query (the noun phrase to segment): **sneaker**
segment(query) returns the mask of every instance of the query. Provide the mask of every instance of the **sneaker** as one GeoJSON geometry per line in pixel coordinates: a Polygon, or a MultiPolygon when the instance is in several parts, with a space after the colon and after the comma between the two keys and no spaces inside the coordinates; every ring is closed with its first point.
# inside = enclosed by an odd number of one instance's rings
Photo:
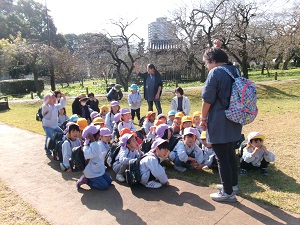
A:
{"type": "Polygon", "coordinates": [[[209,170],[210,168],[206,165],[201,168],[204,170],[209,170]]]}
{"type": "Polygon", "coordinates": [[[264,168],[260,168],[260,171],[263,176],[268,176],[268,173],[266,169],[264,168]]]}
{"type": "Polygon", "coordinates": [[[242,176],[247,175],[247,170],[243,169],[240,170],[240,175],[242,176]]]}
{"type": "Polygon", "coordinates": [[[237,199],[235,193],[234,191],[231,195],[229,195],[225,193],[221,190],[220,191],[216,193],[210,194],[211,199],[218,202],[237,202],[237,199]]]}
{"type": "MultiPolygon", "coordinates": [[[[235,194],[238,194],[239,192],[239,185],[234,185],[236,186],[232,186],[233,192],[235,192],[235,194]]],[[[218,184],[216,185],[217,189],[222,190],[223,189],[223,185],[222,184],[218,184]]]]}
{"type": "Polygon", "coordinates": [[[174,164],[174,168],[178,171],[183,173],[184,172],[187,170],[185,167],[179,166],[175,166],[174,164]]]}
{"type": "Polygon", "coordinates": [[[87,183],[87,178],[83,175],[77,180],[76,184],[77,188],[78,188],[82,187],[80,186],[87,183]]]}
{"type": "Polygon", "coordinates": [[[163,185],[162,184],[153,180],[151,181],[149,181],[145,186],[145,187],[150,188],[159,188],[163,185]]]}
{"type": "Polygon", "coordinates": [[[125,182],[125,179],[123,175],[122,174],[118,174],[117,173],[116,178],[119,182],[125,182]]]}
{"type": "Polygon", "coordinates": [[[51,155],[52,154],[50,150],[47,149],[46,151],[46,155],[51,155]]]}
{"type": "Polygon", "coordinates": [[[60,168],[62,171],[66,171],[70,168],[68,167],[67,167],[62,163],[60,163],[60,168]]]}

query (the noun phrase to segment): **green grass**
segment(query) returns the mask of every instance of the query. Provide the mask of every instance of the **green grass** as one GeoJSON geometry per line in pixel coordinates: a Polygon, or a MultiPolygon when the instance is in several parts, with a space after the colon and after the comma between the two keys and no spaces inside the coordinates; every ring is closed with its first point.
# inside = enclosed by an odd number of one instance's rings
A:
{"type": "MultiPolygon", "coordinates": [[[[296,213],[300,213],[299,197],[300,183],[299,165],[300,157],[300,148],[298,144],[300,137],[299,119],[300,97],[300,79],[295,80],[277,81],[257,83],[258,93],[258,101],[259,113],[255,121],[243,128],[243,132],[246,136],[250,131],[259,131],[266,136],[265,146],[276,154],[276,162],[270,165],[268,170],[270,175],[266,178],[255,172],[250,172],[246,177],[240,177],[239,183],[242,189],[241,196],[248,199],[254,199],[296,213]]],[[[41,101],[30,101],[20,102],[9,102],[11,109],[5,112],[0,112],[0,121],[15,126],[32,131],[37,133],[44,134],[41,126],[41,122],[35,121],[35,114],[38,108],[41,104],[41,101]]],[[[188,171],[183,174],[177,172],[171,168],[168,168],[167,172],[169,176],[203,185],[214,187],[215,184],[220,182],[219,177],[217,172],[209,171],[188,171]]],[[[185,89],[186,96],[191,100],[191,112],[201,109],[201,87],[185,89]]],[[[170,108],[170,99],[174,96],[172,92],[164,92],[162,99],[162,107],[165,114],[170,108]]],[[[144,100],[141,110],[141,114],[146,114],[146,103],[144,100]]],[[[71,101],[68,101],[67,108],[68,115],[71,115],[71,101]]],[[[106,98],[102,97],[99,100],[101,105],[107,103],[106,98]]],[[[123,107],[128,107],[125,97],[120,104],[123,107]]]]}

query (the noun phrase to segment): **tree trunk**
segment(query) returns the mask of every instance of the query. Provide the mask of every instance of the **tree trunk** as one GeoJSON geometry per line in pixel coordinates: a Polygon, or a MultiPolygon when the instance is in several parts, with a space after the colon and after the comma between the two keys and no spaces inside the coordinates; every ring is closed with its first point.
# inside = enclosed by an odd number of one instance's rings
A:
{"type": "Polygon", "coordinates": [[[50,71],[50,78],[51,90],[54,91],[56,90],[55,78],[54,69],[53,63],[51,61],[50,65],[50,69],[49,67],[50,71]]]}
{"type": "Polygon", "coordinates": [[[264,75],[265,63],[263,62],[261,70],[261,75],[264,75]]]}
{"type": "Polygon", "coordinates": [[[282,70],[288,70],[288,64],[290,61],[294,56],[294,52],[290,54],[291,55],[287,57],[284,61],[282,68],[282,70]]]}
{"type": "Polygon", "coordinates": [[[205,80],[206,73],[206,69],[204,64],[202,64],[201,72],[200,81],[200,82],[204,83],[206,79],[205,80]]]}
{"type": "Polygon", "coordinates": [[[280,53],[275,60],[274,67],[274,69],[279,69],[279,65],[282,60],[283,56],[282,53],[280,53]]]}

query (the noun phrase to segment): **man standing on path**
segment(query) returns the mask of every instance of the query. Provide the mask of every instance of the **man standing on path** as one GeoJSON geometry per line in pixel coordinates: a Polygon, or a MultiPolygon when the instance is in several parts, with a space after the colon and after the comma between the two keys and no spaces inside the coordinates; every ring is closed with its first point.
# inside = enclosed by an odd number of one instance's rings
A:
{"type": "Polygon", "coordinates": [[[158,72],[153,64],[148,64],[147,67],[147,72],[145,73],[140,73],[137,62],[134,63],[135,69],[135,71],[138,76],[143,79],[144,85],[144,99],[147,100],[148,104],[148,111],[153,111],[153,101],[156,107],[158,115],[162,113],[162,110],[160,102],[160,98],[162,91],[162,89],[163,85],[161,76],[159,72],[158,72]]]}

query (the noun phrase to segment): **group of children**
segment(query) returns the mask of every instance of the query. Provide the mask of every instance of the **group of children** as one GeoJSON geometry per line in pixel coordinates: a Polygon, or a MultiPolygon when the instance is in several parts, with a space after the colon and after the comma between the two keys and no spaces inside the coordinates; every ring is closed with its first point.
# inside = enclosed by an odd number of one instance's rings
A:
{"type": "MultiPolygon", "coordinates": [[[[127,97],[131,108],[120,108],[119,101],[112,101],[110,104],[110,110],[104,107],[106,115],[95,112],[91,113],[91,121],[90,125],[84,118],[80,118],[75,114],[70,117],[67,124],[64,133],[66,137],[62,147],[63,160],[60,164],[60,168],[64,171],[71,172],[69,160],[74,147],[83,146],[84,157],[88,161],[83,174],[77,182],[77,187],[86,184],[92,187],[103,190],[108,188],[113,179],[106,173],[107,166],[106,161],[112,145],[119,145],[119,151],[113,162],[110,166],[116,174],[116,180],[122,182],[126,182],[125,173],[129,166],[130,159],[140,158],[140,167],[141,183],[149,188],[158,188],[164,185],[168,186],[169,184],[165,169],[160,163],[167,160],[173,164],[175,169],[181,172],[185,172],[188,169],[200,170],[205,169],[217,168],[217,159],[211,144],[206,142],[206,132],[201,130],[200,125],[200,119],[201,113],[198,111],[194,112],[192,116],[185,115],[181,112],[169,111],[168,115],[162,114],[156,115],[155,112],[149,111],[146,116],[141,129],[137,131],[133,121],[135,114],[140,120],[140,113],[141,99],[136,85],[131,85],[132,93],[127,97]],[[145,151],[142,151],[146,139],[150,141],[151,147],[145,151]]],[[[275,155],[271,152],[267,150],[263,143],[265,137],[257,132],[251,132],[248,136],[247,146],[243,150],[240,166],[241,170],[241,175],[245,175],[248,170],[259,169],[263,175],[268,175],[266,168],[269,162],[275,161],[275,155]]]]}

